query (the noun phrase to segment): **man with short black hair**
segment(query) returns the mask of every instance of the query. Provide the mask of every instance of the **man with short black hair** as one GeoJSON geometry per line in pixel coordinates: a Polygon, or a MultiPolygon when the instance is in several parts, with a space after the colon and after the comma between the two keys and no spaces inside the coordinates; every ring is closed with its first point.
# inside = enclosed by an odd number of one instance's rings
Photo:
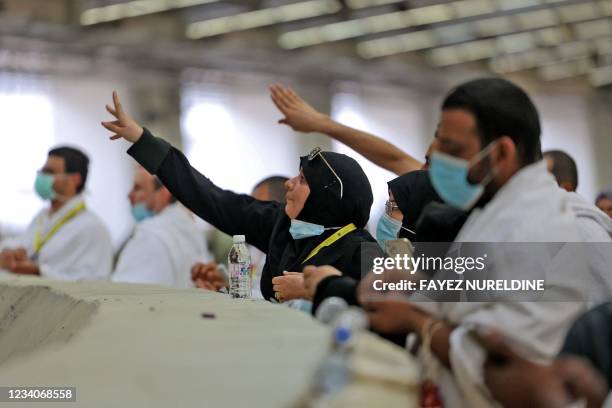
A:
{"type": "Polygon", "coordinates": [[[523,302],[501,297],[502,301],[454,302],[418,302],[418,298],[401,302],[390,300],[363,302],[373,329],[388,333],[417,333],[430,344],[430,349],[441,363],[450,369],[439,378],[440,392],[457,406],[486,406],[494,405],[484,388],[482,372],[485,355],[473,335],[473,327],[491,327],[519,344],[530,359],[552,359],[560,349],[566,332],[573,320],[586,306],[585,295],[576,285],[588,280],[591,266],[587,257],[576,255],[572,248],[558,243],[583,242],[570,201],[570,195],[558,187],[542,159],[540,136],[541,129],[537,110],[526,93],[511,82],[497,78],[487,78],[464,83],[451,91],[443,102],[429,169],[432,184],[441,198],[451,205],[472,212],[454,242],[463,243],[531,243],[529,246],[496,244],[488,246],[492,265],[487,276],[515,278],[524,274],[531,279],[545,275],[549,291],[554,301],[523,302]]]}
{"type": "Polygon", "coordinates": [[[134,185],[128,196],[132,209],[132,213],[137,223],[132,237],[127,241],[118,257],[117,265],[112,277],[115,282],[158,284],[182,288],[193,287],[190,272],[192,264],[210,259],[203,233],[197,226],[194,216],[180,204],[157,177],[149,173],[139,165],[135,170],[134,185]]]}
{"type": "Polygon", "coordinates": [[[543,155],[546,160],[548,170],[555,178],[559,186],[569,192],[575,192],[578,186],[578,173],[576,164],[573,158],[565,152],[560,150],[545,151],[543,155]]]}
{"type": "Polygon", "coordinates": [[[22,236],[0,243],[0,268],[17,274],[32,275],[40,275],[57,279],[78,280],[107,279],[111,271],[112,255],[112,243],[106,227],[98,217],[87,209],[82,194],[86,184],[88,173],[89,159],[82,151],[71,147],[63,146],[49,151],[46,163],[36,177],[35,190],[42,199],[50,202],[50,206],[40,211],[22,236]]]}
{"type": "Polygon", "coordinates": [[[288,178],[284,176],[271,176],[262,180],[255,185],[251,194],[255,198],[264,201],[275,201],[284,204],[285,202],[286,188],[285,184],[288,180],[288,178]]]}

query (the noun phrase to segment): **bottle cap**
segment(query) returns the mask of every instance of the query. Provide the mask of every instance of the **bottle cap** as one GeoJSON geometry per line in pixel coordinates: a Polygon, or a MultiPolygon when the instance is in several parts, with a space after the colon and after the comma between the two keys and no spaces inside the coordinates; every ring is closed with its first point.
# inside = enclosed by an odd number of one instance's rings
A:
{"type": "Polygon", "coordinates": [[[352,335],[352,331],[350,328],[341,326],[335,329],[334,334],[334,342],[339,345],[343,345],[349,341],[351,339],[352,335]]]}
{"type": "Polygon", "coordinates": [[[245,235],[234,235],[233,238],[233,243],[236,244],[245,243],[245,235]]]}

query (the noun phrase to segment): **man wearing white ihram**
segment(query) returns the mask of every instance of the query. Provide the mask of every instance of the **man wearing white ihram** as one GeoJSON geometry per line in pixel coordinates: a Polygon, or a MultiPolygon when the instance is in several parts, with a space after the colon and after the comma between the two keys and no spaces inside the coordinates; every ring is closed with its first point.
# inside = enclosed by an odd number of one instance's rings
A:
{"type": "Polygon", "coordinates": [[[132,207],[132,213],[137,223],[133,234],[120,253],[115,271],[112,276],[112,281],[119,282],[150,284],[159,284],[181,288],[194,287],[191,277],[191,266],[197,262],[210,260],[203,233],[197,226],[195,218],[186,208],[182,206],[162,184],[158,178],[150,174],[143,167],[137,167],[135,175],[134,185],[129,195],[132,207]]]}
{"type": "Polygon", "coordinates": [[[0,270],[23,275],[36,275],[65,280],[101,280],[108,279],[112,268],[112,245],[110,236],[103,222],[94,214],[87,209],[82,193],[87,179],[89,161],[86,155],[76,149],[68,147],[60,147],[51,150],[44,166],[37,176],[35,186],[36,193],[44,200],[50,201],[50,206],[40,211],[34,218],[23,235],[0,243],[0,270]]]}

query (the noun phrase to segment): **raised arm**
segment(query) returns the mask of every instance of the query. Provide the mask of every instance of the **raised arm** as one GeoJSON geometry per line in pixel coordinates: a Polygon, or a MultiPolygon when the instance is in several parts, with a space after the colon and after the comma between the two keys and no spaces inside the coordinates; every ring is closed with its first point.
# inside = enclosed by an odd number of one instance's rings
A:
{"type": "Polygon", "coordinates": [[[317,111],[291,89],[274,84],[270,89],[272,101],[285,117],[279,123],[288,125],[296,131],[305,133],[316,132],[325,134],[353,149],[377,165],[399,175],[423,168],[423,163],[380,137],[346,126],[335,121],[328,116],[317,111]]]}
{"type": "Polygon", "coordinates": [[[117,119],[112,122],[102,122],[103,127],[114,133],[112,140],[123,138],[134,144],[127,152],[152,174],[156,174],[172,194],[182,203],[200,217],[229,235],[244,234],[248,242],[252,244],[262,251],[267,252],[270,237],[274,227],[283,214],[280,204],[259,201],[246,194],[237,194],[231,191],[221,189],[190,165],[186,157],[167,142],[154,136],[128,116],[121,105],[118,95],[114,91],[113,95],[114,107],[106,105],[107,110],[117,119]]]}

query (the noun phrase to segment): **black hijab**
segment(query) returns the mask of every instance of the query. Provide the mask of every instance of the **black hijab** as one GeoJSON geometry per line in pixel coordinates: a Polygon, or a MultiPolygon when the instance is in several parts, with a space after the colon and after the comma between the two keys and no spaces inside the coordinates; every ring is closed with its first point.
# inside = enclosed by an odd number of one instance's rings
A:
{"type": "MultiPolygon", "coordinates": [[[[360,231],[367,223],[373,199],[370,183],[359,164],[353,159],[345,155],[331,152],[321,152],[327,162],[342,181],[342,198],[340,198],[341,193],[340,183],[333,173],[320,156],[316,156],[311,159],[307,156],[300,157],[300,165],[310,188],[310,193],[297,219],[303,221],[322,225],[327,228],[343,227],[353,222],[360,231]]],[[[314,248],[337,230],[325,230],[320,236],[295,240],[289,238],[278,263],[281,271],[274,271],[276,276],[284,270],[293,271],[301,271],[303,267],[302,262],[314,248]]],[[[341,245],[336,244],[334,251],[342,252],[341,245]]],[[[354,232],[348,235],[358,234],[354,232]]]]}
{"type": "Polygon", "coordinates": [[[418,170],[407,173],[388,182],[388,186],[394,197],[394,199],[403,215],[402,228],[400,232],[400,237],[404,237],[414,241],[418,239],[414,233],[417,229],[417,222],[421,216],[425,207],[432,202],[442,202],[442,200],[436,192],[431,183],[427,170],[418,170]],[[405,230],[407,229],[413,232],[413,234],[405,230]]]}
{"type": "Polygon", "coordinates": [[[373,200],[370,182],[359,164],[352,158],[343,154],[331,152],[321,152],[325,160],[318,155],[310,160],[308,155],[301,157],[300,164],[310,189],[310,193],[302,210],[297,218],[302,221],[323,225],[327,228],[342,227],[353,222],[357,228],[362,228],[367,224],[373,200]],[[341,184],[327,165],[325,161],[331,166],[342,182],[342,198],[340,197],[341,191],[341,184]]]}

